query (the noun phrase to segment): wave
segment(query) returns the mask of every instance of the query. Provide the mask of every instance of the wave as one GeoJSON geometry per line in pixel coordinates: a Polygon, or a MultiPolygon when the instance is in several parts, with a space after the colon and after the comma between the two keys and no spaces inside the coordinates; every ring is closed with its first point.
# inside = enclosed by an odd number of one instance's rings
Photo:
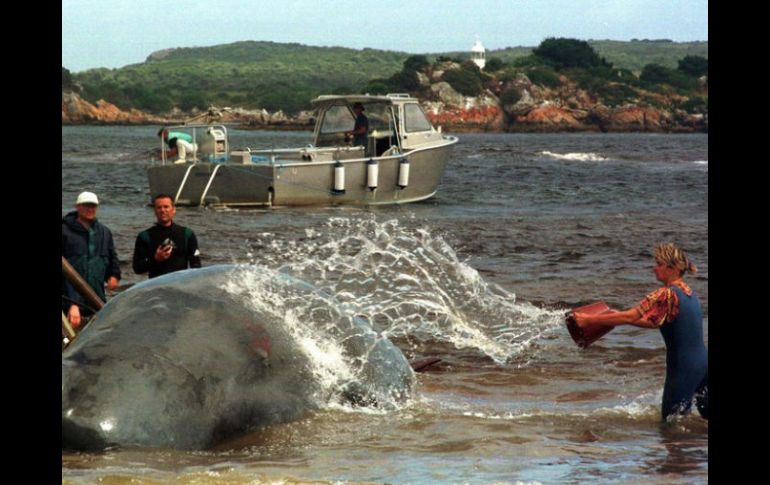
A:
{"type": "Polygon", "coordinates": [[[586,161],[606,161],[610,159],[595,153],[587,152],[589,153],[579,153],[581,152],[573,153],[561,154],[555,153],[548,151],[542,151],[537,154],[550,157],[561,160],[586,161]]]}

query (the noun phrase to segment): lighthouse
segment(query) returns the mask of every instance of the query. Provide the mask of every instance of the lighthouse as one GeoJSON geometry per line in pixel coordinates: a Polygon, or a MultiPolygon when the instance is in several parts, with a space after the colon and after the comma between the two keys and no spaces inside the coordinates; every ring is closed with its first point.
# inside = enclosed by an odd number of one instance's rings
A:
{"type": "Polygon", "coordinates": [[[485,66],[485,49],[477,36],[475,44],[471,47],[471,59],[479,68],[479,69],[483,70],[485,66]]]}

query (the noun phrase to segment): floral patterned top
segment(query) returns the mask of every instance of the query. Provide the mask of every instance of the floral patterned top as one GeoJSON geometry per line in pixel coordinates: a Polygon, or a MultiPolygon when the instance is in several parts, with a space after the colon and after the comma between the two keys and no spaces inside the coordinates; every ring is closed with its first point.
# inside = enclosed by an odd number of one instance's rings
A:
{"type": "MultiPolygon", "coordinates": [[[[669,286],[662,287],[650,293],[640,302],[636,308],[640,311],[642,318],[659,327],[665,323],[675,320],[679,312],[679,304],[676,292],[669,286]]],[[[690,296],[693,292],[683,280],[679,279],[670,284],[681,289],[686,295],[690,296]]]]}

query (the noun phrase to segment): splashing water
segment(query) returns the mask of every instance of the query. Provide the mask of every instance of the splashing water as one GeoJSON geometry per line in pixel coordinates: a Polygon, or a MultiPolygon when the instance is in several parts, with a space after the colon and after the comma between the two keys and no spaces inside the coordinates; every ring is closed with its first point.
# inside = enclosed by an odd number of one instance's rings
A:
{"type": "Polygon", "coordinates": [[[397,220],[380,222],[372,216],[359,218],[330,218],[322,228],[306,229],[306,237],[299,245],[295,239],[281,240],[270,234],[263,234],[250,244],[256,247],[268,247],[270,251],[258,251],[264,259],[260,263],[314,284],[341,304],[346,314],[358,316],[370,322],[375,330],[399,343],[405,352],[416,352],[420,345],[445,343],[457,349],[472,349],[500,364],[527,356],[526,352],[547,334],[562,325],[562,313],[538,308],[528,303],[516,302],[516,296],[496,285],[485,282],[476,270],[459,260],[457,254],[441,236],[432,234],[428,228],[406,228],[397,220]]]}
{"type": "Polygon", "coordinates": [[[335,299],[309,284],[304,284],[266,267],[257,265],[241,265],[235,277],[225,283],[224,290],[240,297],[257,312],[265,313],[283,321],[291,338],[308,359],[308,371],[313,375],[311,392],[314,402],[320,407],[336,406],[349,408],[352,391],[358,397],[372,398],[381,409],[395,409],[401,407],[409,395],[404,395],[405,381],[407,390],[411,386],[412,372],[404,358],[396,349],[384,347],[387,342],[370,327],[367,322],[347,312],[335,299]],[[381,365],[393,363],[388,360],[395,353],[404,372],[382,370],[381,365]]]}

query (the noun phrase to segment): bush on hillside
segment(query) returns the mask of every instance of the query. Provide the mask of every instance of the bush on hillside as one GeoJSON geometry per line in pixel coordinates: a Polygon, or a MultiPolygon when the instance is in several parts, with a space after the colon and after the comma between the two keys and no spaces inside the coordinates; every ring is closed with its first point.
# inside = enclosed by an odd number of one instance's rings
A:
{"type": "Polygon", "coordinates": [[[708,74],[708,59],[700,56],[696,56],[688,55],[679,61],[677,69],[693,77],[700,77],[708,74]]]}
{"type": "Polygon", "coordinates": [[[708,113],[708,98],[706,97],[695,96],[680,104],[678,107],[686,112],[690,114],[699,114],[708,113]]]}
{"type": "Polygon", "coordinates": [[[532,67],[525,72],[527,76],[533,84],[539,85],[550,88],[556,88],[560,86],[561,82],[557,73],[551,68],[544,66],[532,67]]]}
{"type": "Polygon", "coordinates": [[[505,67],[506,65],[502,60],[496,57],[492,57],[486,62],[484,70],[487,72],[495,72],[499,71],[505,67]]]}
{"type": "Polygon", "coordinates": [[[657,64],[648,64],[643,69],[639,79],[642,81],[643,85],[651,89],[660,88],[658,85],[667,85],[684,90],[693,90],[697,89],[697,79],[687,75],[683,71],[671,69],[657,64]]]}
{"type": "Polygon", "coordinates": [[[528,56],[520,57],[513,60],[510,64],[515,68],[520,68],[524,69],[534,67],[547,66],[543,59],[533,55],[528,56]]]}
{"type": "Polygon", "coordinates": [[[377,78],[379,79],[372,79],[361,89],[360,94],[373,94],[371,95],[379,94],[383,95],[395,91],[391,87],[387,79],[377,78]]]}
{"type": "Polygon", "coordinates": [[[610,107],[621,106],[633,102],[637,96],[636,91],[624,84],[618,83],[602,82],[595,87],[593,91],[600,99],[604,105],[610,107]]]}
{"type": "Polygon", "coordinates": [[[430,65],[425,55],[414,55],[409,57],[404,61],[403,66],[403,71],[416,71],[414,72],[422,71],[430,65]]]}
{"type": "Polygon", "coordinates": [[[505,107],[514,105],[522,98],[522,94],[516,87],[511,87],[502,92],[500,96],[500,100],[501,104],[505,107]]]}
{"type": "Polygon", "coordinates": [[[575,39],[563,38],[546,38],[538,47],[533,50],[533,54],[542,59],[557,70],[572,67],[578,67],[587,68],[604,65],[612,66],[601,58],[587,42],[575,39]]]}
{"type": "Polygon", "coordinates": [[[472,71],[464,68],[445,71],[441,78],[448,83],[458,92],[466,96],[477,96],[483,91],[483,87],[478,75],[472,71]]]}
{"type": "Polygon", "coordinates": [[[185,95],[179,102],[179,108],[185,111],[189,111],[195,108],[202,110],[207,109],[210,103],[207,98],[205,93],[201,92],[192,92],[185,95]]]}
{"type": "Polygon", "coordinates": [[[69,70],[62,66],[62,91],[67,90],[74,90],[74,83],[71,74],[69,70]]]}
{"type": "Polygon", "coordinates": [[[389,78],[388,81],[389,85],[393,88],[391,92],[413,92],[419,89],[420,85],[416,71],[408,70],[402,70],[389,78]]]}

